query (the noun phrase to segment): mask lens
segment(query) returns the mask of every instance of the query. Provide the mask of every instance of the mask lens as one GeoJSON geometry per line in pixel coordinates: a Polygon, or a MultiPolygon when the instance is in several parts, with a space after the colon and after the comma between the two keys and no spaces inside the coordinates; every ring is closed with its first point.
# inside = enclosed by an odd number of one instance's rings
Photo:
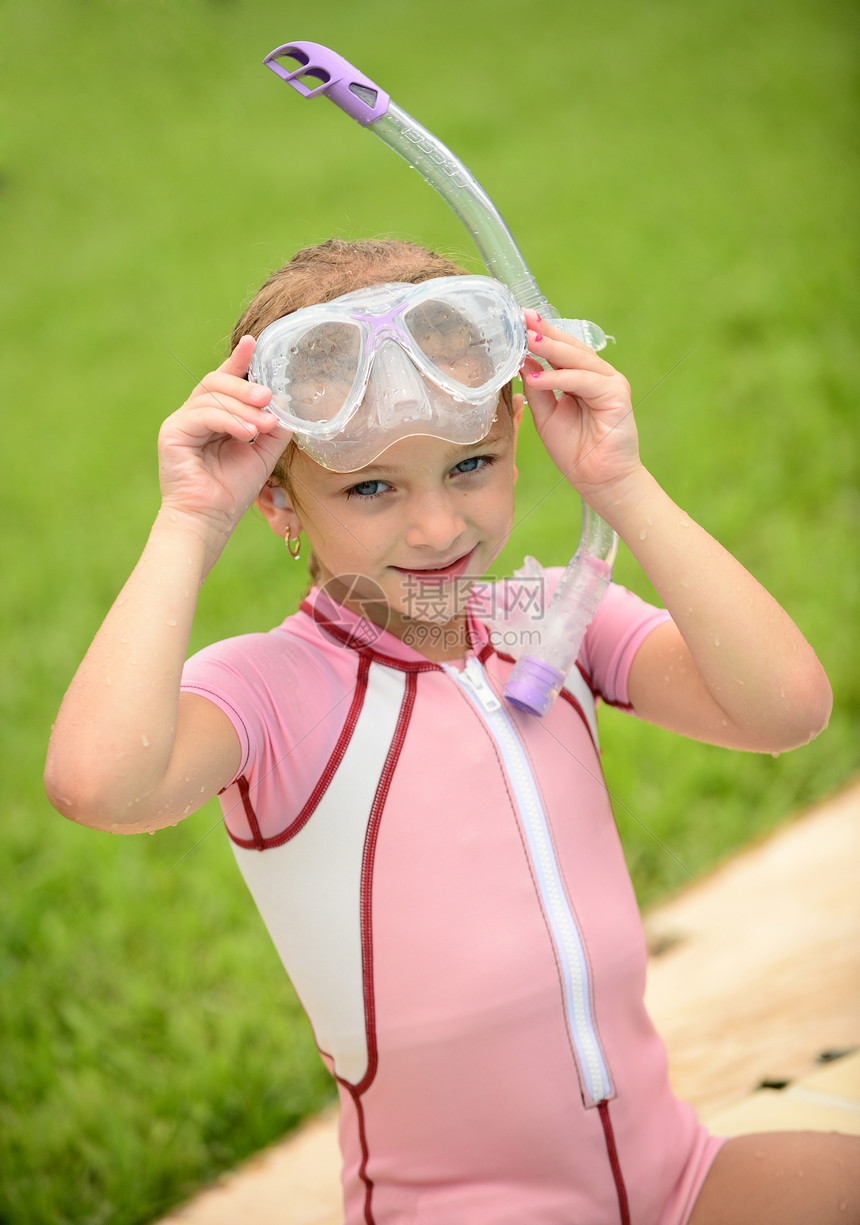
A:
{"type": "Polygon", "coordinates": [[[284,366],[281,398],[296,417],[308,422],[323,423],[331,421],[344,406],[356,381],[361,350],[361,336],[358,328],[353,323],[330,321],[308,328],[291,341],[284,354],[284,366]]]}
{"type": "Polygon", "coordinates": [[[431,299],[416,305],[405,314],[404,323],[418,350],[445,380],[470,388],[482,387],[491,379],[494,371],[487,341],[481,330],[453,303],[431,299]]]}

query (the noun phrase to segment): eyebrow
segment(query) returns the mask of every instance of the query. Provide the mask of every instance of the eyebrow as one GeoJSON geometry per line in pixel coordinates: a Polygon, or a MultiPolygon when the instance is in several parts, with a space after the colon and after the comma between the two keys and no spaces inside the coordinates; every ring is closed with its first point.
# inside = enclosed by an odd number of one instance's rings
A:
{"type": "Polygon", "coordinates": [[[350,473],[345,473],[341,475],[368,480],[377,475],[390,475],[398,471],[397,466],[372,463],[367,466],[350,473]]]}

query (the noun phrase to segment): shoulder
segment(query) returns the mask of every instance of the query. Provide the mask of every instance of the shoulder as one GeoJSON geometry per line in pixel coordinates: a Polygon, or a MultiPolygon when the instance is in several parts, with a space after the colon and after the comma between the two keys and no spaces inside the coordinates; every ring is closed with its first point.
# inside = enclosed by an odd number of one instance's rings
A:
{"type": "Polygon", "coordinates": [[[187,660],[183,670],[183,686],[219,676],[225,678],[232,676],[238,681],[253,685],[261,681],[275,683],[287,676],[297,679],[309,671],[315,674],[325,667],[325,644],[312,622],[301,614],[295,614],[268,631],[247,633],[220,640],[198,651],[187,660]]]}
{"type": "Polygon", "coordinates": [[[182,690],[203,696],[227,709],[233,708],[240,713],[244,721],[277,717],[296,725],[300,724],[305,713],[314,711],[320,703],[328,703],[354,681],[355,667],[354,653],[341,648],[318,629],[309,617],[297,614],[268,632],[249,633],[224,639],[204,648],[189,658],[183,668],[182,690]],[[301,693],[301,703],[294,700],[301,693]]]}

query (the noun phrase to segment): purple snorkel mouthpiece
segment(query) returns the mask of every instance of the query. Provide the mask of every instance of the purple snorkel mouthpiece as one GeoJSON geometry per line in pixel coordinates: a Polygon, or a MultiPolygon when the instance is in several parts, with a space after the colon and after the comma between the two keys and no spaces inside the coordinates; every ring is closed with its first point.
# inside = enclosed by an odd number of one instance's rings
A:
{"type": "Polygon", "coordinates": [[[287,44],[276,48],[262,62],[304,97],[326,96],[361,125],[365,126],[385,114],[389,105],[389,96],[345,59],[327,47],[313,42],[302,41],[287,44]],[[298,69],[288,69],[278,61],[282,58],[298,61],[298,69]]]}
{"type": "Polygon", "coordinates": [[[504,694],[507,700],[519,709],[532,714],[542,716],[548,711],[564,684],[565,674],[561,670],[530,655],[522,655],[505,686],[504,694]]]}

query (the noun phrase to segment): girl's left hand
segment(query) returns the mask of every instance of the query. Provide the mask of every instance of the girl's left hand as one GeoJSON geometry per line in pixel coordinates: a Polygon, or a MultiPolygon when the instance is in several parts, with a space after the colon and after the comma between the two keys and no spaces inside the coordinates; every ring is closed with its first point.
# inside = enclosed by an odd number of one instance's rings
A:
{"type": "Polygon", "coordinates": [[[641,468],[629,384],[623,376],[585,344],[540,318],[536,311],[525,311],[530,352],[550,364],[547,371],[534,357],[527,357],[522,370],[524,392],[539,434],[549,454],[565,478],[590,504],[609,494],[611,488],[641,468]]]}

